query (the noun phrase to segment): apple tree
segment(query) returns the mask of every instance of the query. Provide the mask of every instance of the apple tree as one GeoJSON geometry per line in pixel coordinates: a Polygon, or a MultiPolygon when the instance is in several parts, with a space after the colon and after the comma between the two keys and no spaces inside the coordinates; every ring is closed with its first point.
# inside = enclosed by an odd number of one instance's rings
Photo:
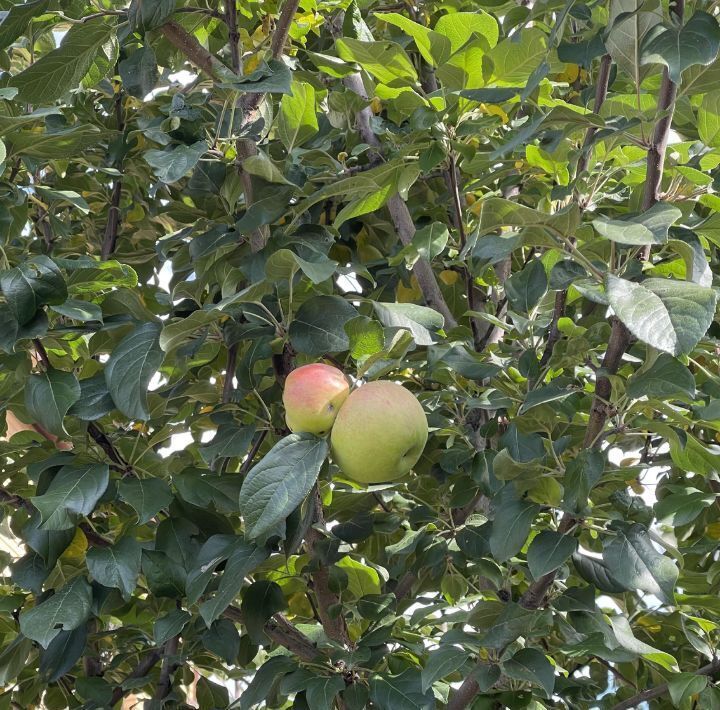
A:
{"type": "MultiPolygon", "coordinates": [[[[715,321],[720,240],[720,30],[717,2],[525,0],[224,0],[0,0],[0,533],[0,708],[279,708],[411,710],[430,708],[719,708],[720,622],[720,329],[715,321]],[[419,461],[400,479],[367,484],[338,466],[326,437],[288,431],[282,399],[285,379],[295,368],[312,362],[333,365],[359,389],[378,379],[400,384],[426,414],[429,436],[419,461]]],[[[363,440],[352,470],[377,463],[363,440]]]]}

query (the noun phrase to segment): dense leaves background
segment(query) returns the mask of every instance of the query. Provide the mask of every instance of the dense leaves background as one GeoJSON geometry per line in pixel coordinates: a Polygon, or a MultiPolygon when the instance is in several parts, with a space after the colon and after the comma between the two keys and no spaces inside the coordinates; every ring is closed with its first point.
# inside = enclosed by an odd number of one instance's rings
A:
{"type": "Polygon", "coordinates": [[[0,400],[12,433],[1,442],[3,511],[0,609],[0,708],[93,708],[145,702],[145,707],[447,708],[636,707],[643,699],[662,707],[720,708],[718,643],[720,411],[715,271],[720,243],[720,35],[716,3],[552,0],[518,4],[496,0],[399,3],[293,0],[214,5],[181,0],[0,2],[0,400]],[[362,488],[342,477],[321,439],[287,432],[281,404],[282,381],[293,366],[323,358],[359,378],[403,381],[427,411],[432,436],[415,473],[395,485],[362,488]]]}

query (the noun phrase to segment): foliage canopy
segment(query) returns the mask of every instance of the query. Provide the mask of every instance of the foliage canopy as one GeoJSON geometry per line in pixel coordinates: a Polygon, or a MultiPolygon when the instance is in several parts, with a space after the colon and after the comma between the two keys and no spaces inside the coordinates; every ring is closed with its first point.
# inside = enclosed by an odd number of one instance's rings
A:
{"type": "Polygon", "coordinates": [[[373,0],[246,0],[221,6],[189,0],[33,0],[19,4],[0,0],[0,402],[13,432],[2,441],[2,582],[0,600],[0,708],[112,707],[132,694],[148,707],[358,709],[604,707],[720,707],[716,647],[719,639],[720,427],[716,266],[720,244],[720,34],[716,3],[539,0],[531,4],[489,0],[382,4],[373,0]],[[283,380],[296,364],[329,360],[356,378],[400,381],[421,401],[430,422],[430,440],[413,474],[396,484],[363,489],[345,478],[328,455],[327,440],[286,431],[281,401],[283,380]]]}

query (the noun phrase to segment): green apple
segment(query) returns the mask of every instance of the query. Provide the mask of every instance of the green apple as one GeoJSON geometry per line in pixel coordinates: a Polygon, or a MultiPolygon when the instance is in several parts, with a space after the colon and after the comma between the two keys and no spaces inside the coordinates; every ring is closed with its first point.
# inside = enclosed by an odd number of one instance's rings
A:
{"type": "Polygon", "coordinates": [[[342,371],[337,368],[321,363],[315,363],[302,366],[292,371],[286,378],[283,395],[283,403],[285,408],[287,425],[290,430],[297,433],[303,432],[322,435],[329,431],[341,406],[349,395],[349,383],[342,371]]]}
{"type": "Polygon", "coordinates": [[[402,477],[416,464],[422,453],[428,437],[428,424],[423,408],[413,394],[402,386],[391,381],[375,381],[364,385],[352,392],[338,414],[331,432],[332,457],[345,476],[360,483],[369,484],[388,482],[402,477]]]}

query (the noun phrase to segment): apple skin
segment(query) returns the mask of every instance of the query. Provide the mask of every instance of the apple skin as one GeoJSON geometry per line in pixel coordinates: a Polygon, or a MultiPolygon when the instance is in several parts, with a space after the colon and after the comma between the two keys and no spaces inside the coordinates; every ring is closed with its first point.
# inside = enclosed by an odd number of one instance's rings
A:
{"type": "Polygon", "coordinates": [[[352,392],[338,414],[331,432],[331,443],[333,458],[345,476],[359,483],[370,484],[389,482],[404,476],[419,460],[428,438],[428,426],[426,416],[421,405],[412,393],[400,385],[389,381],[374,381],[360,387],[352,392]]]}
{"type": "Polygon", "coordinates": [[[315,363],[302,366],[292,371],[286,378],[283,393],[283,403],[285,408],[287,426],[293,433],[307,433],[322,435],[329,432],[340,408],[349,395],[349,383],[342,371],[337,368],[321,363],[315,363]]]}

